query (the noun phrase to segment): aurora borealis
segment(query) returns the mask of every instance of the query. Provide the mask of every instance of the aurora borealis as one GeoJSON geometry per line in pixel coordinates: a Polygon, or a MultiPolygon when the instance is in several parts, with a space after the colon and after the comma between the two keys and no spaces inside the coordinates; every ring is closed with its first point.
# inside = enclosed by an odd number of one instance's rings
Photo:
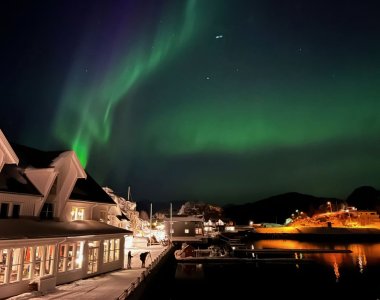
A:
{"type": "Polygon", "coordinates": [[[9,140],[45,150],[73,149],[90,174],[101,184],[124,196],[130,184],[134,197],[154,201],[196,200],[222,204],[253,201],[276,194],[294,191],[319,196],[346,198],[353,189],[364,184],[380,188],[380,39],[380,22],[375,1],[256,1],[252,0],[114,1],[9,1],[1,11],[3,36],[2,75],[0,90],[3,106],[0,126],[9,140]]]}

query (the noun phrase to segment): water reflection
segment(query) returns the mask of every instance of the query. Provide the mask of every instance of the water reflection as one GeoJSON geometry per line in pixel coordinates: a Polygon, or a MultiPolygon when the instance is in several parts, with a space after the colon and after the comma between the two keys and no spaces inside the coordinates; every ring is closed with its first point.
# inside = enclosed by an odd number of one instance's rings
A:
{"type": "Polygon", "coordinates": [[[175,275],[176,280],[177,279],[190,280],[196,280],[203,279],[204,277],[203,265],[198,263],[177,263],[177,264],[175,275]]]}
{"type": "Polygon", "coordinates": [[[277,249],[281,248],[284,249],[318,249],[341,250],[349,250],[353,252],[349,253],[296,253],[296,258],[300,258],[304,257],[313,259],[320,263],[331,266],[333,270],[336,281],[338,282],[341,276],[342,269],[355,269],[359,274],[364,274],[369,264],[373,266],[380,264],[380,243],[351,243],[343,244],[321,243],[316,243],[292,240],[259,240],[261,241],[256,241],[250,246],[256,249],[274,248],[277,249]]]}

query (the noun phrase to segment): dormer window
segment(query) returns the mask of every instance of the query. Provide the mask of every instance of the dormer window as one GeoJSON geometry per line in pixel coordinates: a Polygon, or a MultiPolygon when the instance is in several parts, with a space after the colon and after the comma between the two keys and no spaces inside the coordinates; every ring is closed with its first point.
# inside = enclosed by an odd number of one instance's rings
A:
{"type": "Polygon", "coordinates": [[[53,219],[54,210],[53,205],[52,203],[45,203],[41,211],[40,216],[41,219],[53,219]]]}
{"type": "Polygon", "coordinates": [[[77,220],[84,220],[84,208],[72,207],[71,212],[71,219],[72,221],[77,220]]]}

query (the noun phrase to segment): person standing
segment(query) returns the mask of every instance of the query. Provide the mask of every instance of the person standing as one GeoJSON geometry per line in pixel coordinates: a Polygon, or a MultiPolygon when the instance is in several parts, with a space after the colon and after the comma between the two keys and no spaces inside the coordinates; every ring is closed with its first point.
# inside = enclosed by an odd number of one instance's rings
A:
{"type": "Polygon", "coordinates": [[[133,256],[131,255],[131,251],[129,250],[128,254],[127,269],[131,269],[131,260],[133,256]]]}
{"type": "Polygon", "coordinates": [[[145,267],[145,263],[147,255],[150,253],[148,252],[142,252],[140,255],[140,259],[142,264],[141,267],[143,268],[145,267]]]}

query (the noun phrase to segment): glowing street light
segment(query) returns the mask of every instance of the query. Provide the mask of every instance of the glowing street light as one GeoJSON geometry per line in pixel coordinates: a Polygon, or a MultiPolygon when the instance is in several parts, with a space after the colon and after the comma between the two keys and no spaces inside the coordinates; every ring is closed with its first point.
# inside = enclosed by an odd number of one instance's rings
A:
{"type": "Polygon", "coordinates": [[[329,200],[327,203],[328,208],[329,206],[330,212],[331,214],[332,212],[332,208],[331,203],[329,200]]]}

